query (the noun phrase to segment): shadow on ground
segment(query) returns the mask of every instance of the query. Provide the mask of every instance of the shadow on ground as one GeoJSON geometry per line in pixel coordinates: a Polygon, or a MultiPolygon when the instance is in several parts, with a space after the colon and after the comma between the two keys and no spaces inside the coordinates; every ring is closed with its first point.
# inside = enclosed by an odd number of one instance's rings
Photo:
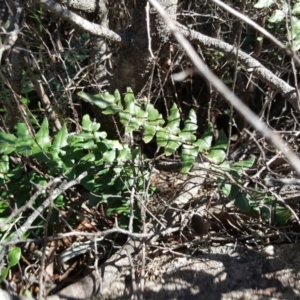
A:
{"type": "MultiPolygon", "coordinates": [[[[227,246],[217,247],[212,247],[193,258],[177,257],[170,254],[164,255],[154,259],[151,263],[156,270],[156,275],[158,269],[160,275],[154,276],[146,282],[144,295],[144,299],[208,299],[212,300],[227,299],[300,299],[300,292],[299,271],[300,261],[299,248],[298,244],[287,244],[283,245],[275,245],[273,256],[263,251],[259,252],[249,250],[244,247],[231,247],[227,246]]],[[[105,299],[130,299],[130,294],[122,282],[117,280],[111,286],[110,295],[106,295],[105,299]]]]}

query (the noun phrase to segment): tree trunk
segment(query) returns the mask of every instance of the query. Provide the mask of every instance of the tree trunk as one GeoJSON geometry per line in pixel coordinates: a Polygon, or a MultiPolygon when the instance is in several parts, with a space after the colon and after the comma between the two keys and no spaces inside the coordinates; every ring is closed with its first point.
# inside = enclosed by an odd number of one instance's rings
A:
{"type": "MultiPolygon", "coordinates": [[[[170,32],[156,12],[151,8],[148,16],[150,20],[150,25],[148,29],[146,20],[147,16],[145,8],[147,4],[147,0],[141,0],[136,6],[133,15],[132,22],[132,26],[128,28],[126,32],[128,39],[128,44],[122,46],[118,53],[119,57],[115,67],[113,79],[111,85],[111,90],[118,88],[120,91],[125,92],[127,87],[131,87],[136,95],[146,86],[150,73],[154,64],[159,60],[161,49],[166,47],[170,37],[170,32]],[[149,44],[148,34],[151,34],[151,47],[149,44]],[[155,57],[151,57],[150,48],[155,57]]],[[[177,0],[160,0],[159,2],[164,6],[167,11],[174,20],[176,19],[177,0]]]]}
{"type": "MultiPolygon", "coordinates": [[[[120,18],[120,11],[115,11],[121,3],[116,2],[110,3],[104,0],[98,2],[98,7],[94,1],[89,1],[85,10],[84,5],[85,1],[67,2],[64,0],[60,3],[68,5],[69,9],[84,10],[87,15],[87,19],[115,31],[121,30],[126,41],[116,50],[117,56],[113,61],[113,50],[110,44],[111,42],[104,38],[95,36],[91,37],[92,54],[90,59],[90,63],[93,67],[92,78],[92,82],[96,84],[93,92],[97,93],[102,90],[106,89],[112,94],[117,88],[122,93],[126,92],[127,87],[131,87],[136,95],[145,87],[155,64],[159,59],[160,54],[162,53],[161,49],[167,49],[170,36],[170,32],[164,22],[160,17],[157,12],[150,8],[149,13],[146,13],[147,0],[141,0],[137,1],[135,6],[131,0],[126,5],[126,10],[130,11],[131,15],[130,25],[123,29],[120,25],[121,22],[116,22],[116,16],[120,18]],[[154,57],[151,56],[148,36],[150,33],[151,39],[151,47],[154,57]],[[147,26],[147,16],[149,20],[149,29],[147,26]]],[[[102,125],[102,129],[106,131],[111,137],[116,137],[115,126],[110,116],[105,116],[96,108],[95,114],[102,125]]],[[[163,5],[172,18],[176,19],[177,0],[160,0],[159,2],[163,5]]]]}

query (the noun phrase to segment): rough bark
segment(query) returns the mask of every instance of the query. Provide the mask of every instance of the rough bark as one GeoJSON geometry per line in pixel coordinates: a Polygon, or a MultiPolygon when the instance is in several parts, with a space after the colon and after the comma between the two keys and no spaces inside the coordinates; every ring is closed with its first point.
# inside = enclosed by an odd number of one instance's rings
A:
{"type": "MultiPolygon", "coordinates": [[[[150,9],[150,20],[151,48],[155,58],[153,59],[150,54],[146,18],[146,13],[145,9],[147,2],[146,0],[142,0],[138,2],[133,15],[133,22],[131,27],[127,29],[126,33],[129,41],[129,45],[123,45],[119,51],[119,57],[114,74],[111,90],[117,88],[124,92],[127,87],[131,87],[136,94],[140,92],[145,85],[149,77],[149,74],[153,66],[159,55],[158,51],[162,45],[168,42],[171,34],[164,22],[156,12],[150,9]]],[[[177,0],[161,0],[160,2],[171,16],[174,21],[176,18],[177,0]]]]}

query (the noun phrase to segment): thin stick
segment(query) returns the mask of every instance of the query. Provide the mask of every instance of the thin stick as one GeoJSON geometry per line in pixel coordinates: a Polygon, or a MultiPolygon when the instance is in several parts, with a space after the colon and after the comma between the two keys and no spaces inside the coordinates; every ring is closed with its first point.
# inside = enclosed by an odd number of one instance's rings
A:
{"type": "Polygon", "coordinates": [[[198,72],[207,80],[212,83],[215,89],[217,89],[223,96],[227,100],[233,105],[248,122],[264,136],[270,140],[286,157],[289,162],[294,169],[300,174],[300,159],[280,137],[279,135],[271,131],[265,123],[242,102],[239,98],[235,96],[229,88],[211,71],[201,59],[197,53],[187,39],[178,31],[176,26],[171,20],[166,13],[161,5],[155,0],[148,0],[157,10],[171,30],[173,34],[179,43],[185,50],[187,54],[193,63],[198,72]]]}

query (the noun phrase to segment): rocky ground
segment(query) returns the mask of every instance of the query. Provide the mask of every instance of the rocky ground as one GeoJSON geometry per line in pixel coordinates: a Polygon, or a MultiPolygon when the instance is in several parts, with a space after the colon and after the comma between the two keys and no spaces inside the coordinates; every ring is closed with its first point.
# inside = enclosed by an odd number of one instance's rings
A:
{"type": "MultiPolygon", "coordinates": [[[[149,264],[149,271],[143,295],[144,299],[213,299],[300,299],[299,266],[300,268],[299,244],[268,245],[260,251],[250,250],[244,247],[232,245],[213,247],[201,250],[192,256],[180,256],[169,253],[153,259],[149,264]]],[[[124,270],[123,275],[119,276],[111,285],[111,289],[106,292],[105,299],[131,299],[132,285],[126,278],[124,270]]],[[[139,293],[138,287],[135,293],[139,293]]]]}

